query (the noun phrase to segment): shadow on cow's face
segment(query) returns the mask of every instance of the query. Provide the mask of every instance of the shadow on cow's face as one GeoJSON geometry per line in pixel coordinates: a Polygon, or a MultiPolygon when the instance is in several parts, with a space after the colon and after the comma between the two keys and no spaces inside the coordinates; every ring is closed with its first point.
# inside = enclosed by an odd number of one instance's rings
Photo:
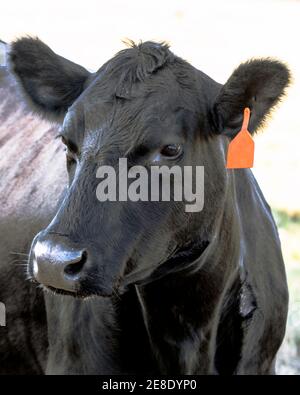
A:
{"type": "Polygon", "coordinates": [[[227,191],[228,174],[225,168],[225,150],[228,139],[225,135],[234,136],[241,124],[242,110],[247,106],[251,108],[250,130],[254,132],[272,106],[278,101],[288,80],[288,71],[280,62],[265,60],[255,61],[240,66],[223,87],[172,54],[167,46],[150,43],[145,43],[121,52],[94,74],[58,56],[38,40],[26,38],[13,43],[10,58],[11,66],[27,97],[35,109],[58,119],[64,119],[60,135],[67,150],[67,167],[70,181],[67,193],[52,223],[37,235],[32,244],[28,272],[39,282],[56,292],[82,296],[100,295],[108,296],[132,283],[146,282],[196,261],[214,236],[215,225],[222,214],[227,191]],[[204,166],[205,205],[202,211],[191,213],[185,210],[186,201],[125,201],[121,200],[100,202],[97,196],[97,172],[100,166],[110,166],[118,172],[118,158],[127,158],[129,168],[136,165],[144,167],[148,175],[152,166],[204,166]],[[240,89],[239,82],[245,85],[240,89]]]}

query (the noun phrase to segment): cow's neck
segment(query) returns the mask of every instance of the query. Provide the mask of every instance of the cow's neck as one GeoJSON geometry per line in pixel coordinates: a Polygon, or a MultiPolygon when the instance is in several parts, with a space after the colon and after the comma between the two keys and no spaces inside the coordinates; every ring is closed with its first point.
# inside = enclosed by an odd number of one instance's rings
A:
{"type": "Polygon", "coordinates": [[[223,220],[227,227],[221,225],[211,244],[207,248],[200,270],[196,270],[196,265],[192,271],[173,273],[144,286],[137,286],[136,291],[142,312],[145,326],[153,352],[159,365],[161,372],[176,374],[212,374],[216,372],[214,368],[217,332],[226,293],[239,278],[239,257],[240,253],[238,235],[234,236],[229,229],[234,229],[235,216],[231,213],[225,213],[223,220]]]}

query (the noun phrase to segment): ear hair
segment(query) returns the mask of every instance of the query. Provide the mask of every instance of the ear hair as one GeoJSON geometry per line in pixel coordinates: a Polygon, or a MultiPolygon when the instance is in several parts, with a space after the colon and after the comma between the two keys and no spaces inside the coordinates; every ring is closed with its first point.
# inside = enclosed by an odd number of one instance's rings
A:
{"type": "Polygon", "coordinates": [[[55,119],[60,118],[74,102],[84,89],[87,80],[90,74],[86,69],[54,53],[50,48],[37,38],[24,37],[12,43],[9,53],[9,66],[18,83],[24,98],[31,104],[33,111],[40,113],[38,114],[49,116],[55,119]]]}
{"type": "Polygon", "coordinates": [[[289,84],[291,79],[290,72],[287,66],[281,62],[267,58],[250,60],[242,64],[236,69],[220,91],[213,108],[214,118],[220,132],[233,137],[239,130],[242,124],[243,114],[244,107],[250,107],[251,113],[249,127],[249,131],[253,133],[262,126],[266,118],[277,103],[281,100],[285,93],[285,89],[289,84]]]}

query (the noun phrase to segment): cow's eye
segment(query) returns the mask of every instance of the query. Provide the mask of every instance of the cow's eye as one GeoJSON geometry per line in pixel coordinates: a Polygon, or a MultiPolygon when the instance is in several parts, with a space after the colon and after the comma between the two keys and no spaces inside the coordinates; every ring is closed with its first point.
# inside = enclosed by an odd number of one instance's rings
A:
{"type": "Polygon", "coordinates": [[[179,144],[167,144],[169,145],[165,145],[160,151],[161,156],[168,158],[173,159],[177,158],[182,152],[182,146],[179,144]]]}

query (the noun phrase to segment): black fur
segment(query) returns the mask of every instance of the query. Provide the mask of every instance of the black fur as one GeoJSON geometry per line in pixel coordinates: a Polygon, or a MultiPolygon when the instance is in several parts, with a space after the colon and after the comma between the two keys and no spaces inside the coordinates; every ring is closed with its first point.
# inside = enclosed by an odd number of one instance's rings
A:
{"type": "Polygon", "coordinates": [[[62,57],[57,55],[46,45],[37,38],[26,37],[16,41],[12,44],[9,57],[12,70],[18,78],[26,96],[34,105],[36,110],[40,113],[44,112],[47,114],[58,116],[66,112],[68,108],[80,94],[83,91],[86,81],[90,74],[86,69],[62,57]]]}
{"type": "Polygon", "coordinates": [[[263,125],[264,121],[273,107],[278,103],[284,94],[285,88],[290,84],[290,73],[287,67],[282,63],[276,60],[270,59],[254,59],[240,65],[222,88],[216,100],[214,111],[217,115],[218,119],[217,127],[228,135],[232,137],[238,132],[242,122],[242,115],[245,107],[249,107],[251,111],[251,116],[249,126],[249,132],[254,132],[263,125]]]}
{"type": "MultiPolygon", "coordinates": [[[[122,51],[93,74],[56,55],[39,40],[26,38],[12,44],[11,67],[22,87],[40,112],[57,115],[66,113],[60,135],[67,146],[69,185],[53,221],[36,236],[32,244],[28,267],[29,275],[33,278],[37,243],[54,246],[38,257],[38,265],[43,266],[46,304],[49,348],[44,371],[50,373],[232,374],[273,374],[276,354],[284,335],[287,311],[287,287],[278,234],[269,208],[250,170],[226,170],[225,157],[229,139],[225,135],[234,135],[240,126],[244,107],[249,106],[252,111],[250,130],[254,131],[280,98],[289,80],[289,74],[284,64],[268,59],[248,62],[238,68],[223,87],[171,52],[166,44],[142,43],[122,51]],[[202,212],[186,213],[182,202],[99,202],[96,198],[96,170],[100,164],[116,164],[118,157],[127,157],[131,164],[148,165],[164,145],[179,141],[184,148],[182,155],[173,161],[161,160],[161,164],[205,165],[205,204],[202,212]],[[76,288],[69,291],[61,285],[58,273],[59,253],[52,252],[57,251],[85,251],[76,288]]],[[[53,200],[49,198],[40,205],[41,212],[53,200]]],[[[33,348],[34,355],[41,354],[33,348]]]]}

